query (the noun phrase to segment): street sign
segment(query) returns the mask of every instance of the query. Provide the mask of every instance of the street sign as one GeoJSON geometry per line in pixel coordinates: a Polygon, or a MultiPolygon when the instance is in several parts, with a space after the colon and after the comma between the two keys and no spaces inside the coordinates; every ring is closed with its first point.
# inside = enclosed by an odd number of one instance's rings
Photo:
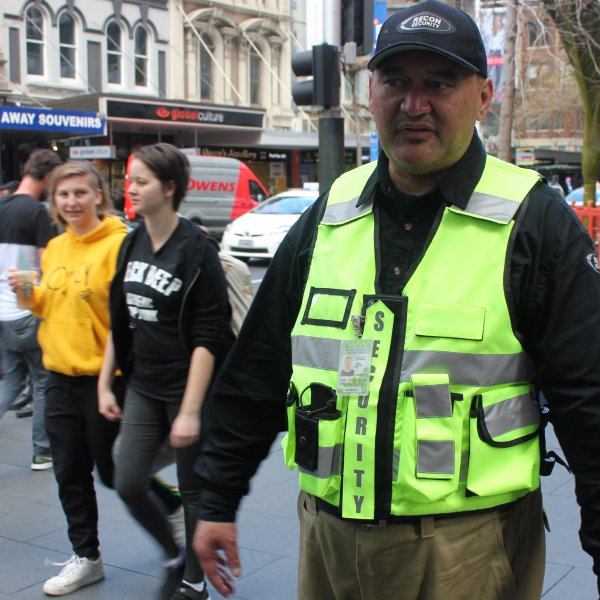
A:
{"type": "Polygon", "coordinates": [[[379,140],[377,132],[371,132],[370,137],[370,161],[374,161],[378,159],[379,153],[379,140]]]}
{"type": "Polygon", "coordinates": [[[116,147],[113,145],[103,145],[101,146],[73,146],[69,148],[69,157],[72,159],[116,159],[116,147]]]}

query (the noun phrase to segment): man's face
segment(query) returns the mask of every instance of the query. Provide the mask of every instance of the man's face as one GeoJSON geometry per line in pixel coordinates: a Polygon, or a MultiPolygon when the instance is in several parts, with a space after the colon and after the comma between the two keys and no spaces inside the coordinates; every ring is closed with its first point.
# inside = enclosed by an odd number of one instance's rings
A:
{"type": "Polygon", "coordinates": [[[385,60],[375,70],[370,81],[369,108],[374,117],[381,145],[389,159],[392,179],[433,174],[442,174],[458,161],[466,150],[472,138],[475,121],[481,119],[486,113],[492,98],[493,86],[490,79],[486,80],[447,58],[432,52],[424,51],[409,51],[396,54],[385,60]]]}

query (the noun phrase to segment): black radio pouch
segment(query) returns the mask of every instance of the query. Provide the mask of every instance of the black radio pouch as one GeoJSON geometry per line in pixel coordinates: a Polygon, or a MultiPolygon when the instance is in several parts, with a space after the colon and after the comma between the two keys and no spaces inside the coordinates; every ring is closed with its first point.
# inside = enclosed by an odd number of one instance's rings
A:
{"type": "Polygon", "coordinates": [[[299,408],[295,414],[296,450],[296,463],[302,468],[312,472],[316,470],[318,465],[318,420],[311,416],[311,414],[299,408]]]}
{"type": "Polygon", "coordinates": [[[318,432],[320,419],[337,419],[341,414],[336,408],[336,393],[332,388],[318,383],[312,383],[300,394],[299,405],[295,413],[295,434],[296,448],[295,461],[299,467],[312,472],[316,471],[318,467],[318,457],[319,439],[318,432]],[[306,391],[310,391],[310,404],[302,405],[302,399],[306,391]]]}

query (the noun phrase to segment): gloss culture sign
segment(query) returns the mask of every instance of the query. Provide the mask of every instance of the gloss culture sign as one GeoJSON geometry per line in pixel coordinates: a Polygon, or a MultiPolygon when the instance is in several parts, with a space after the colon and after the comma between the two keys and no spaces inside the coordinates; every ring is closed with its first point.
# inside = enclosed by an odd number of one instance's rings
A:
{"type": "Polygon", "coordinates": [[[230,110],[223,108],[193,107],[164,104],[159,105],[153,104],[107,100],[107,113],[109,117],[151,120],[157,122],[196,124],[205,124],[255,127],[262,128],[263,113],[259,111],[250,111],[246,112],[230,110]]]}

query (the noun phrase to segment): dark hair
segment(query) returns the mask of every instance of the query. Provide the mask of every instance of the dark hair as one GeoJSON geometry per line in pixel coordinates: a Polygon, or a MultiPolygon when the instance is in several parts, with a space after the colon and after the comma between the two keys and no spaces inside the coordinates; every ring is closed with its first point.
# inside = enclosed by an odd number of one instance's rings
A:
{"type": "Polygon", "coordinates": [[[59,213],[56,206],[55,199],[55,191],[58,183],[71,177],[82,176],[86,176],[90,186],[94,191],[100,190],[102,197],[102,201],[97,207],[97,212],[100,218],[109,212],[113,206],[105,184],[100,173],[95,165],[87,161],[71,161],[61,165],[52,172],[48,187],[48,195],[51,215],[55,221],[65,226],[66,223],[59,213]]]}
{"type": "Polygon", "coordinates": [[[133,153],[134,157],[142,161],[155,175],[163,185],[173,182],[175,189],[172,199],[173,210],[177,211],[187,192],[189,182],[190,170],[189,162],[186,156],[171,144],[165,143],[160,143],[143,147],[133,153]]]}
{"type": "Polygon", "coordinates": [[[6,191],[10,194],[14,193],[14,192],[18,187],[20,183],[18,180],[13,180],[0,185],[0,191],[6,191]]]}
{"type": "Polygon", "coordinates": [[[24,165],[23,176],[28,176],[38,181],[42,181],[55,168],[62,163],[61,159],[56,153],[51,150],[45,149],[39,149],[34,151],[33,151],[24,165]]]}

